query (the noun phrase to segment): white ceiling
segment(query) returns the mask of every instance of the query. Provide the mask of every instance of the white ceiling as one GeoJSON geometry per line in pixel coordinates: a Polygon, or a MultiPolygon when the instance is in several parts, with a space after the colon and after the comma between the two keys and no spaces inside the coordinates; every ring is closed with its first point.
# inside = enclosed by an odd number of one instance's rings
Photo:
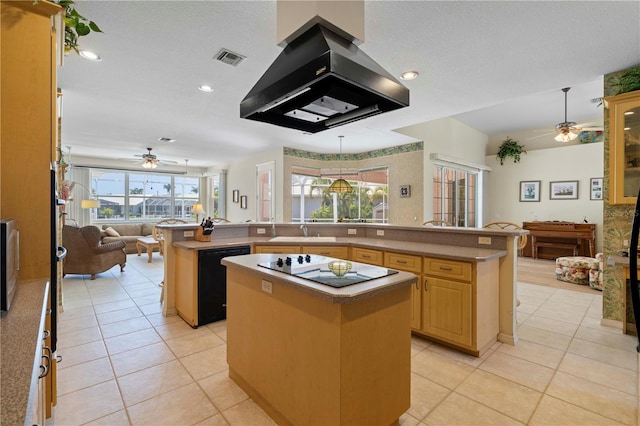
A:
{"type": "MultiPolygon", "coordinates": [[[[361,152],[415,141],[393,130],[450,115],[490,136],[524,129],[550,129],[564,118],[564,95],[560,89],[569,86],[568,119],[579,123],[602,119],[602,109],[589,101],[602,95],[602,75],[640,64],[640,2],[636,1],[443,1],[365,1],[365,42],[359,47],[396,77],[406,70],[419,70],[419,79],[403,83],[410,89],[411,106],[312,135],[239,118],[239,103],[281,51],[276,39],[276,1],[76,1],[78,12],[96,22],[105,33],[80,38],[81,48],[97,51],[104,60],[96,64],[68,54],[58,76],[64,96],[62,135],[63,150],[72,147],[73,155],[121,159],[145,153],[148,146],[159,158],[193,166],[222,168],[245,156],[284,146],[319,152],[338,152],[339,135],[345,135],[343,152],[361,152]],[[223,47],[248,57],[236,68],[211,59],[223,47]],[[196,90],[201,83],[211,84],[216,90],[209,94],[196,90]],[[175,143],[158,142],[160,136],[176,139],[175,143]]],[[[527,141],[528,150],[553,145],[553,135],[527,141]]]]}

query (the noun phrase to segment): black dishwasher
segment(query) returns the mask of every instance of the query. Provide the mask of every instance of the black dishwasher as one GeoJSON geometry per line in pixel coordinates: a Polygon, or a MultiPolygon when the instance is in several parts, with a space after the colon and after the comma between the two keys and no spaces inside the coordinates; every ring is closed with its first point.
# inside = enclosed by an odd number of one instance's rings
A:
{"type": "Polygon", "coordinates": [[[198,325],[202,325],[221,320],[226,318],[226,267],[221,264],[221,259],[225,257],[250,254],[250,246],[240,246],[220,249],[203,250],[199,251],[198,264],[198,325]]]}

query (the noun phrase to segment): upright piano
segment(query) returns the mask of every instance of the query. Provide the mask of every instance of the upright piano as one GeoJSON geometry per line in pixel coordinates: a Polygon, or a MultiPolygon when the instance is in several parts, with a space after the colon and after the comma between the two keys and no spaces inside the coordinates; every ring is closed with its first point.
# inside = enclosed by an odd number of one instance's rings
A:
{"type": "Polygon", "coordinates": [[[530,232],[527,244],[523,250],[523,255],[534,258],[553,259],[564,256],[582,256],[595,257],[595,239],[596,225],[594,224],[557,221],[537,221],[535,222],[524,222],[522,227],[530,232]]]}

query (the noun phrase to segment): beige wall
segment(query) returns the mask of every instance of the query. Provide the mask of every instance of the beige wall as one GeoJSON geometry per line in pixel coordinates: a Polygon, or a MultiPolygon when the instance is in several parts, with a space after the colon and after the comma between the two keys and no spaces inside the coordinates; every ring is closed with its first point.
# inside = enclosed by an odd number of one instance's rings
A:
{"type": "Polygon", "coordinates": [[[489,206],[489,214],[485,221],[506,221],[520,224],[526,221],[558,220],[576,222],[582,222],[585,218],[590,223],[596,224],[596,248],[598,252],[603,248],[603,200],[590,200],[590,178],[603,177],[603,143],[592,143],[529,151],[526,155],[523,155],[520,162],[506,161],[501,165],[494,155],[486,156],[486,164],[493,169],[488,175],[489,184],[486,201],[489,206]],[[553,181],[578,181],[578,200],[549,200],[549,184],[553,181]],[[519,202],[520,181],[541,181],[541,194],[539,202],[519,202]]]}
{"type": "MultiPolygon", "coordinates": [[[[342,168],[368,168],[386,165],[389,169],[389,223],[396,225],[405,225],[422,224],[423,213],[422,208],[424,196],[423,177],[423,150],[404,152],[400,152],[402,147],[397,149],[391,148],[386,150],[382,153],[379,151],[365,154],[372,156],[368,158],[359,158],[363,155],[343,155],[343,160],[339,162],[342,168]],[[400,198],[399,191],[401,185],[411,185],[411,198],[400,198]]],[[[283,160],[284,168],[284,176],[291,176],[292,166],[299,166],[315,168],[333,168],[337,166],[336,159],[329,160],[310,158],[301,156],[285,155],[283,160]]],[[[283,196],[284,223],[291,221],[291,180],[286,178],[282,188],[283,196]]]]}

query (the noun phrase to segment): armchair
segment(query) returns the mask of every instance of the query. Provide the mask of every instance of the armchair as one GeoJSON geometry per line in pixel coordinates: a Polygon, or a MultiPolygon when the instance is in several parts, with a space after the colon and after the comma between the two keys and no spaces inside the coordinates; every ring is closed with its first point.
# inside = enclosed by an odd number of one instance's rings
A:
{"type": "Polygon", "coordinates": [[[67,255],[64,259],[63,268],[63,274],[90,274],[93,281],[97,273],[104,272],[119,264],[122,273],[126,264],[125,241],[117,241],[105,244],[101,244],[101,232],[96,226],[87,226],[80,228],[68,225],[64,225],[62,231],[62,242],[67,250],[67,255]]]}

